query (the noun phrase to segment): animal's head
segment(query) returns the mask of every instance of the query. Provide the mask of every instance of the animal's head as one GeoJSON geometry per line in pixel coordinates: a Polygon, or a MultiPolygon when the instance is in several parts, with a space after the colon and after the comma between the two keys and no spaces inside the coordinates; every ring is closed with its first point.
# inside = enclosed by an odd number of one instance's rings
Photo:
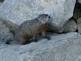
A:
{"type": "Polygon", "coordinates": [[[42,14],[38,16],[39,23],[40,22],[44,24],[49,22],[51,18],[49,15],[45,14],[42,14]]]}

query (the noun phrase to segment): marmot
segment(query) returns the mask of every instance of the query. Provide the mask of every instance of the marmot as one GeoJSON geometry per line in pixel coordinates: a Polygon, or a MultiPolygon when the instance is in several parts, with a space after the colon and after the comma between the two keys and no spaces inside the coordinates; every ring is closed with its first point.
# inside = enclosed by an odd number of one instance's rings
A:
{"type": "Polygon", "coordinates": [[[40,15],[36,18],[32,20],[28,20],[24,22],[20,25],[18,30],[16,31],[15,38],[20,44],[25,44],[31,42],[32,39],[35,39],[41,35],[42,36],[46,37],[46,35],[48,31],[48,24],[51,20],[51,17],[49,15],[45,14],[42,14],[40,15]]]}

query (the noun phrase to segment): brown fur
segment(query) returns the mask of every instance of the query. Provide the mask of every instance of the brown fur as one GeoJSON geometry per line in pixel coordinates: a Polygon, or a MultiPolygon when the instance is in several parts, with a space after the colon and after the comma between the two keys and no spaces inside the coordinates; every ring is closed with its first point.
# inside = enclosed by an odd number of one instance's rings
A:
{"type": "Polygon", "coordinates": [[[48,15],[44,14],[41,15],[37,17],[37,18],[32,20],[26,21],[20,25],[19,29],[17,31],[15,36],[16,40],[17,40],[21,43],[19,44],[25,44],[31,42],[31,40],[35,40],[36,38],[41,36],[45,37],[47,32],[48,32],[48,23],[50,19],[50,17],[48,15]]]}

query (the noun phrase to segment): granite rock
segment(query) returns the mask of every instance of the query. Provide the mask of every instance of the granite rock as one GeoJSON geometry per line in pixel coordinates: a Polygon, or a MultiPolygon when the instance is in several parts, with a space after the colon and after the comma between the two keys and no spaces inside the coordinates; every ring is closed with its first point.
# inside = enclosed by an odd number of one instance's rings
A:
{"type": "Polygon", "coordinates": [[[74,19],[71,19],[65,23],[63,27],[64,28],[63,32],[75,32],[77,29],[77,24],[74,19]]]}
{"type": "Polygon", "coordinates": [[[0,8],[0,16],[2,19],[6,19],[11,21],[19,25],[26,20],[30,20],[35,18],[40,14],[46,14],[50,15],[53,19],[51,20],[53,20],[51,24],[54,26],[59,27],[63,26],[64,23],[71,17],[72,17],[74,8],[76,1],[77,0],[5,0],[0,8]]]}
{"type": "Polygon", "coordinates": [[[10,30],[8,26],[7,28],[7,26],[4,22],[4,21],[0,19],[0,44],[7,43],[9,41],[15,40],[14,39],[13,40],[14,36],[12,32],[10,30]]]}
{"type": "Polygon", "coordinates": [[[76,2],[73,14],[74,19],[76,19],[76,20],[80,18],[81,16],[81,4],[78,2],[76,2]]]}
{"type": "Polygon", "coordinates": [[[81,18],[77,19],[77,28],[79,33],[81,33],[81,18]]]}
{"type": "Polygon", "coordinates": [[[81,61],[81,35],[78,33],[73,32],[64,34],[57,35],[53,35],[51,36],[51,40],[43,39],[40,41],[36,43],[37,42],[30,43],[32,44],[22,45],[0,45],[0,61],[81,61]]]}
{"type": "Polygon", "coordinates": [[[79,3],[81,3],[81,0],[78,0],[79,3]]]}

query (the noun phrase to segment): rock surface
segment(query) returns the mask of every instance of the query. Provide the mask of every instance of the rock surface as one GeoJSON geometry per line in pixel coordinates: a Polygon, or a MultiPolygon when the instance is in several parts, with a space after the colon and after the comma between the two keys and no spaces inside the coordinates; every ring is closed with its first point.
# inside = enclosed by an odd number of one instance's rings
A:
{"type": "Polygon", "coordinates": [[[4,2],[4,0],[0,0],[0,2],[4,2]]]}
{"type": "Polygon", "coordinates": [[[77,29],[77,25],[74,19],[70,19],[70,20],[66,22],[63,28],[64,28],[63,32],[75,32],[77,29]]]}
{"type": "Polygon", "coordinates": [[[81,0],[78,0],[79,3],[81,3],[81,0]]]}
{"type": "Polygon", "coordinates": [[[4,1],[5,0],[0,0],[0,7],[4,1]]]}
{"type": "Polygon", "coordinates": [[[55,25],[59,27],[63,25],[70,17],[72,17],[75,4],[76,0],[5,0],[0,8],[0,17],[4,19],[7,19],[15,23],[20,25],[20,24],[26,20],[30,20],[36,17],[40,14],[47,14],[49,15],[53,18],[52,25],[56,26],[55,25]]]}
{"type": "Polygon", "coordinates": [[[77,20],[78,32],[81,33],[81,18],[77,19],[77,20]]]}
{"type": "Polygon", "coordinates": [[[80,24],[81,22],[81,16],[78,20],[77,18],[77,24],[80,24]]]}
{"type": "Polygon", "coordinates": [[[13,39],[13,35],[10,31],[10,29],[5,25],[7,24],[3,24],[5,23],[0,19],[0,44],[5,43],[8,41],[12,41],[13,39]]]}
{"type": "Polygon", "coordinates": [[[5,23],[5,26],[9,28],[9,31],[15,35],[16,30],[20,27],[16,24],[8,20],[6,20],[0,19],[3,23],[4,25],[5,23]]]}
{"type": "Polygon", "coordinates": [[[33,43],[26,45],[0,45],[0,61],[81,61],[81,35],[78,33],[69,33],[65,34],[62,34],[54,36],[55,35],[51,36],[51,40],[48,40],[44,39],[39,42],[35,43],[33,43]]]}
{"type": "Polygon", "coordinates": [[[81,16],[81,4],[77,2],[76,3],[74,11],[73,16],[76,20],[80,18],[81,16]]]}
{"type": "MultiPolygon", "coordinates": [[[[76,0],[5,0],[4,2],[0,4],[0,18],[3,18],[1,19],[0,20],[0,61],[81,61],[81,33],[80,35],[81,31],[81,18],[78,18],[81,16],[80,14],[80,10],[78,9],[77,8],[81,8],[79,6],[75,6],[77,7],[76,9],[74,12],[74,18],[79,20],[75,21],[78,23],[76,24],[74,20],[72,20],[68,21],[69,18],[72,17],[75,4],[76,0]],[[53,26],[52,29],[60,29],[60,33],[61,31],[62,33],[63,29],[60,27],[64,25],[64,31],[64,32],[68,32],[70,33],[60,34],[54,34],[50,35],[51,39],[50,40],[44,39],[39,40],[39,42],[33,42],[29,44],[25,45],[22,45],[14,44],[16,40],[14,42],[12,41],[10,45],[4,44],[5,43],[10,40],[13,40],[14,36],[15,35],[13,35],[15,31],[18,27],[18,25],[19,25],[26,20],[31,20],[35,18],[39,15],[41,14],[47,14],[51,16],[52,18],[52,20],[51,25],[53,26]],[[73,32],[74,30],[75,32],[78,25],[78,32],[80,33],[73,32]],[[11,21],[4,21],[5,20],[9,20],[11,21]],[[2,19],[3,19],[4,19],[3,22],[2,19]]],[[[1,2],[4,0],[0,0],[1,2]]],[[[80,2],[81,0],[77,0],[80,2]]]]}

